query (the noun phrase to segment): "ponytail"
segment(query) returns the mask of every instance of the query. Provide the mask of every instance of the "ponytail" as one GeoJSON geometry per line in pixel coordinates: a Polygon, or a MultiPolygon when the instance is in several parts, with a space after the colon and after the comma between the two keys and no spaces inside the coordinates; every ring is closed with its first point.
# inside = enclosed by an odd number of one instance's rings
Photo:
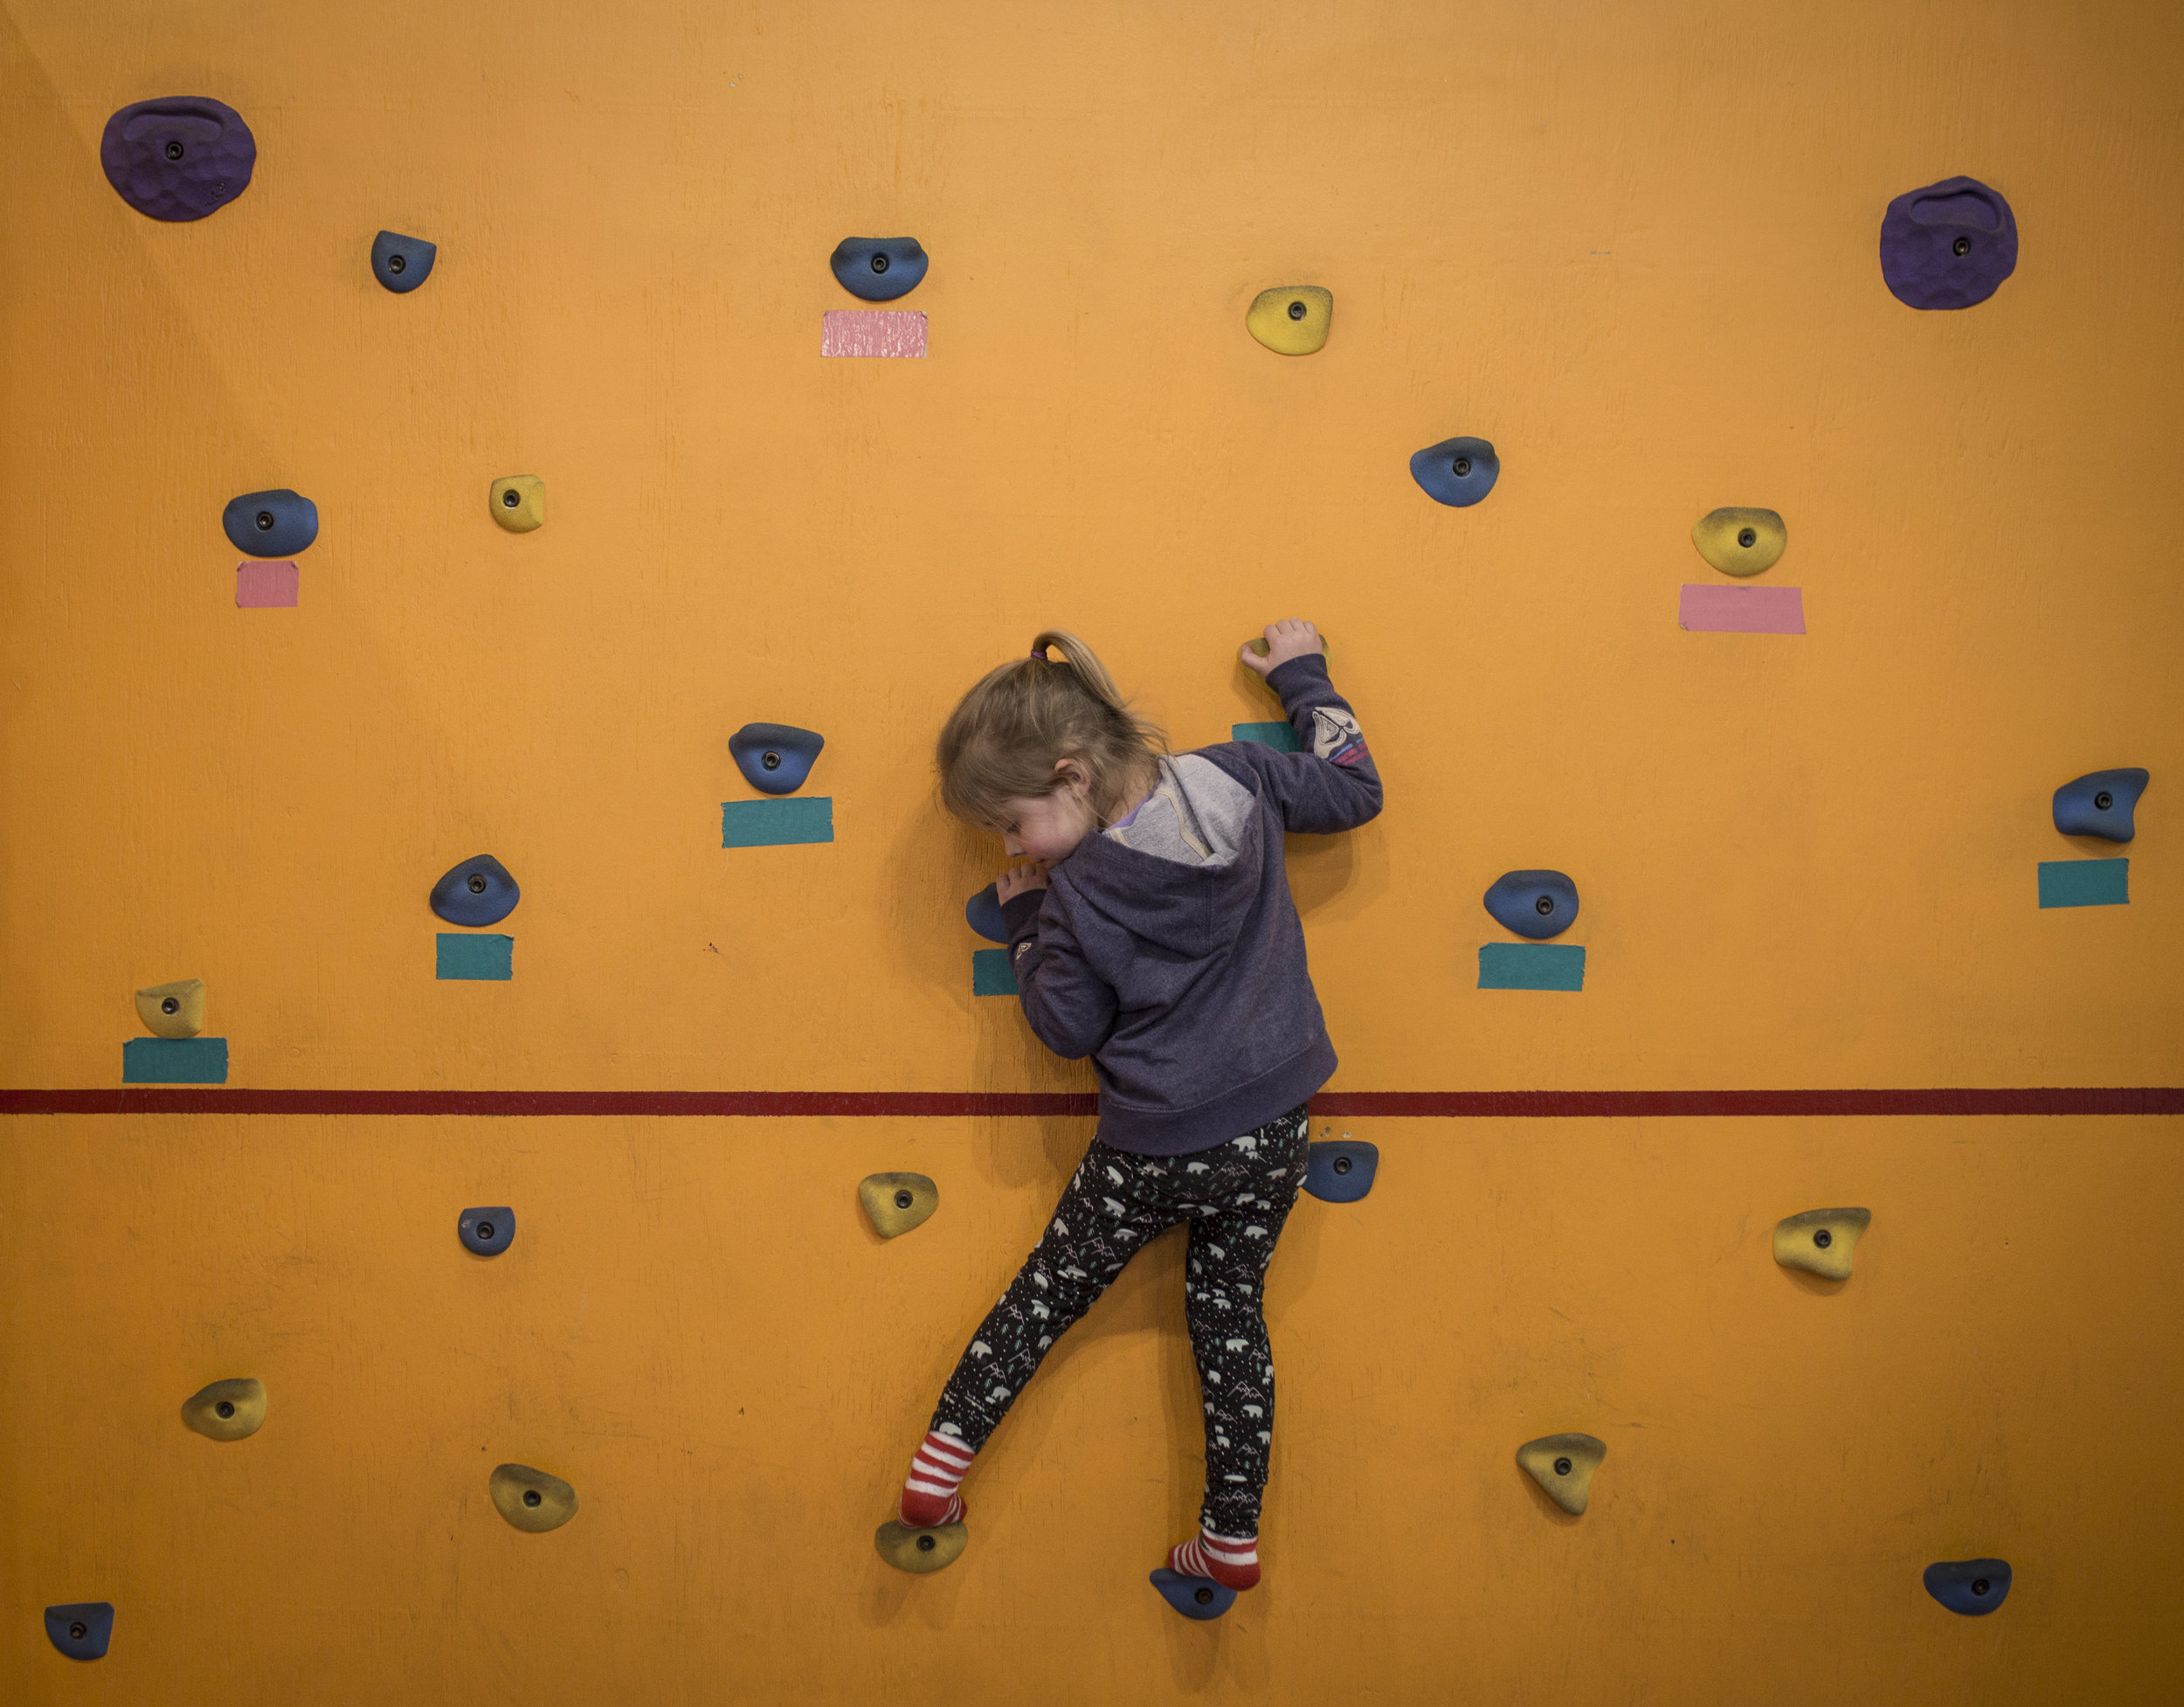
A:
{"type": "Polygon", "coordinates": [[[1082,762],[1091,778],[1092,808],[1104,822],[1136,785],[1144,781],[1167,743],[1158,727],[1133,712],[1103,665],[1083,641],[1070,632],[1049,630],[1037,635],[1029,655],[997,667],[968,692],[943,725],[935,750],[943,802],[952,813],[974,824],[995,827],[1003,820],[1007,799],[1045,797],[1064,785],[1055,764],[1068,757],[1082,762]]]}

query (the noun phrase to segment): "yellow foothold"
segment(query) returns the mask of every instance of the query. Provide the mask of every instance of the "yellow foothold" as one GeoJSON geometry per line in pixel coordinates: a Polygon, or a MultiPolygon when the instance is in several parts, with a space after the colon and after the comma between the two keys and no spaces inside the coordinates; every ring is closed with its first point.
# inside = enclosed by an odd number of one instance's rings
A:
{"type": "Polygon", "coordinates": [[[493,518],[503,528],[518,533],[532,531],[544,524],[543,480],[536,476],[520,475],[494,480],[490,488],[489,502],[493,518]]]}
{"type": "Polygon", "coordinates": [[[1586,1510],[1590,1481],[1606,1455],[1605,1443],[1594,1437],[1579,1432],[1551,1435],[1527,1442],[1517,1450],[1517,1462],[1564,1510],[1579,1516],[1586,1510]]]}
{"type": "Polygon", "coordinates": [[[1247,328],[1254,337],[1268,349],[1283,355],[1302,356],[1317,352],[1326,342],[1331,323],[1332,293],[1317,287],[1293,287],[1264,290],[1255,297],[1247,314],[1247,328]]]}
{"type": "Polygon", "coordinates": [[[215,1380],[185,1400],[181,1407],[182,1420],[192,1430],[215,1441],[232,1441],[249,1437],[263,1425],[266,1410],[266,1394],[263,1384],[254,1378],[215,1380]]]}
{"type": "Polygon", "coordinates": [[[522,1464],[504,1463],[494,1469],[488,1483],[491,1499],[501,1516],[512,1525],[525,1531],[542,1532],[556,1529],[569,1521],[576,1513],[578,1500],[574,1488],[558,1478],[522,1464]]]}
{"type": "Polygon", "coordinates": [[[1773,1234],[1773,1256],[1778,1264],[1833,1280],[1847,1280],[1852,1273],[1852,1254],[1858,1240],[1871,1222],[1871,1211],[1859,1206],[1814,1210],[1791,1216],[1779,1222],[1773,1234]]]}
{"type": "Polygon", "coordinates": [[[931,1178],[918,1173],[891,1172],[871,1175],[859,1183],[859,1198],[876,1232],[884,1239],[891,1239],[918,1227],[937,1209],[937,1186],[931,1178]]]}
{"type": "Polygon", "coordinates": [[[1769,508],[1725,508],[1713,510],[1693,525],[1692,541],[1702,556],[1716,570],[1738,578],[1756,576],[1776,563],[1787,547],[1787,529],[1780,514],[1769,508]]]}
{"type": "Polygon", "coordinates": [[[925,1574],[942,1570],[959,1558],[967,1545],[967,1526],[960,1522],[933,1529],[912,1529],[893,1519],[879,1527],[874,1535],[875,1547],[883,1559],[897,1569],[915,1574],[925,1574]]]}
{"type": "Polygon", "coordinates": [[[204,1024],[205,986],[201,979],[190,978],[137,990],[134,998],[141,1019],[154,1035],[164,1038],[190,1038],[198,1034],[204,1024]]]}

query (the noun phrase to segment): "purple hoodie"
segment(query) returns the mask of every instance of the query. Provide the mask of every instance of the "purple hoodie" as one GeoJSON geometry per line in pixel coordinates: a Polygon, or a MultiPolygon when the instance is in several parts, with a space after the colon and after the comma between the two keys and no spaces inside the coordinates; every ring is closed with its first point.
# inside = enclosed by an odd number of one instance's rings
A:
{"type": "Polygon", "coordinates": [[[1164,760],[1153,794],[1121,823],[1089,836],[1049,871],[1047,888],[1017,895],[1003,909],[1024,1014],[1039,1039],[1065,1059],[1093,1055],[1101,1084],[1099,1138],[1116,1149],[1156,1157],[1191,1153],[1232,1139],[1303,1103],[1330,1076],[1337,1061],[1308,973],[1304,937],[1283,871],[1283,833],[1328,833],[1361,826],[1381,810],[1382,784],[1348,705],[1332,688],[1322,655],[1289,660],[1268,674],[1303,750],[1287,753],[1261,743],[1225,743],[1164,760]]]}

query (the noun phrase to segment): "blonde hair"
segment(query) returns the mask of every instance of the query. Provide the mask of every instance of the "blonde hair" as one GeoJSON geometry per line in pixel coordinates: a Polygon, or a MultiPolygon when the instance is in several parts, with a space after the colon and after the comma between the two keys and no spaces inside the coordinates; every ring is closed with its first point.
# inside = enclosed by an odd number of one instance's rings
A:
{"type": "Polygon", "coordinates": [[[1091,777],[1091,805],[1102,824],[1113,818],[1133,785],[1151,778],[1156,757],[1168,750],[1162,730],[1131,710],[1104,667],[1084,642],[1065,631],[1044,631],[1035,638],[1030,653],[992,669],[964,696],[943,726],[935,749],[943,803],[950,812],[975,825],[1005,828],[1006,802],[1014,798],[1040,798],[1059,791],[1067,783],[1056,764],[1065,757],[1079,760],[1091,777]],[[1049,646],[1062,654],[1060,662],[1047,656],[1049,646]]]}

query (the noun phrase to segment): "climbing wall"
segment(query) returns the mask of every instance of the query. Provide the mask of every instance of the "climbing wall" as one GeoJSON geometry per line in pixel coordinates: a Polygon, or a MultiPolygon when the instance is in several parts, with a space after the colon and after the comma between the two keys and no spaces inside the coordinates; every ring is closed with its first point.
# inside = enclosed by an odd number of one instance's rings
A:
{"type": "Polygon", "coordinates": [[[2169,1702],[2184,1691],[2165,1434],[2184,1396],[2172,1271],[2183,1185],[2183,605],[2167,546],[2184,377],[2181,18],[2134,5],[1140,5],[232,4],[14,0],[0,16],[0,1696],[32,1703],[801,1701],[2169,1702]],[[934,804],[930,742],[961,689],[1047,625],[1082,633],[1179,746],[1278,732],[1238,642],[1289,615],[1317,619],[1387,783],[1381,819],[1289,856],[1341,1069],[1314,1108],[1314,1137],[1379,1155],[1368,1194],[1299,1206],[1269,1282],[1282,1403],[1258,1587],[1215,1621],[1177,1617],[1145,1579],[1195,1519],[1201,1441],[1171,1238],[1065,1339],[973,1473],[968,1547],[930,1575],[893,1571],[872,1545],[939,1384],[1089,1138],[1090,1073],[1040,1049],[964,914],[998,854],[934,804]],[[881,1237],[859,1182],[917,1174],[909,1230],[881,1237]]]}

